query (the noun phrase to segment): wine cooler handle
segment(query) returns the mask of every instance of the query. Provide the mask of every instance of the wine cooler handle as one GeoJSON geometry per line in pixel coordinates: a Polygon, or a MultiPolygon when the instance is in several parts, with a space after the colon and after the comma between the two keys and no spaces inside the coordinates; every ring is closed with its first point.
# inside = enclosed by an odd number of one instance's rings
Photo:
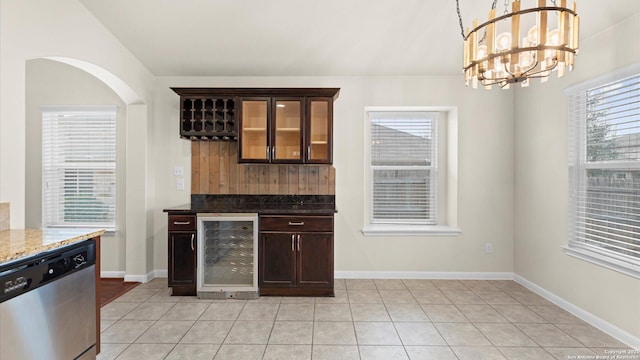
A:
{"type": "Polygon", "coordinates": [[[294,244],[295,242],[295,236],[293,233],[291,236],[291,251],[294,252],[295,250],[294,244]]]}
{"type": "Polygon", "coordinates": [[[191,247],[192,251],[195,251],[194,242],[194,240],[195,234],[192,234],[191,237],[191,247]]]}
{"type": "Polygon", "coordinates": [[[300,249],[300,239],[301,235],[298,234],[297,237],[297,250],[299,253],[300,249]]]}

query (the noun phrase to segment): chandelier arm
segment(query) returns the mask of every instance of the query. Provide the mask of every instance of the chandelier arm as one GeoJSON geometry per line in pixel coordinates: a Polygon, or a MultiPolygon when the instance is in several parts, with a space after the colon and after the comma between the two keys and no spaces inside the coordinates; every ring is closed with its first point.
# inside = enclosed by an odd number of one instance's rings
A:
{"type": "Polygon", "coordinates": [[[496,58],[502,57],[506,55],[509,55],[529,51],[549,50],[560,51],[576,54],[576,49],[570,48],[564,45],[538,45],[536,46],[519,48],[515,49],[507,50],[494,54],[490,54],[483,58],[471,61],[468,66],[462,68],[465,71],[474,66],[486,61],[490,61],[496,58]]]}

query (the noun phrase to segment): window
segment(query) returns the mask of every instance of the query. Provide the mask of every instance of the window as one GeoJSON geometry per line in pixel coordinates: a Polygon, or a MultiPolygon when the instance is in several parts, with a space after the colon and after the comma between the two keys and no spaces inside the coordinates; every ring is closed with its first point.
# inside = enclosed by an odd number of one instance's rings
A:
{"type": "Polygon", "coordinates": [[[455,109],[414,107],[394,108],[371,107],[366,109],[366,175],[366,223],[362,231],[366,235],[458,235],[460,231],[451,227],[456,223],[457,183],[450,183],[447,174],[453,182],[457,179],[457,124],[457,113],[455,109]],[[454,204],[448,208],[448,203],[454,204]]]}
{"type": "Polygon", "coordinates": [[[115,231],[116,169],[116,107],[88,107],[68,108],[48,107],[42,109],[42,127],[43,227],[98,227],[115,231]]]}
{"type": "Polygon", "coordinates": [[[572,255],[636,277],[640,277],[640,71],[630,75],[628,69],[611,78],[568,91],[569,98],[570,138],[569,146],[570,210],[569,238],[567,252],[572,255]]]}
{"type": "Polygon", "coordinates": [[[437,177],[437,113],[423,112],[369,112],[371,140],[370,160],[372,201],[371,206],[371,223],[401,223],[436,224],[437,199],[436,195],[437,177]]]}

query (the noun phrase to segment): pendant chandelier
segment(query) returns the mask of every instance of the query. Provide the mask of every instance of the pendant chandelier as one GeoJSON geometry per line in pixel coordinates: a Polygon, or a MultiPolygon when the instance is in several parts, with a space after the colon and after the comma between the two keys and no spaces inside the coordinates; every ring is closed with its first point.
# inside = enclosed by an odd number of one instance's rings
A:
{"type": "Polygon", "coordinates": [[[558,77],[564,76],[566,70],[573,70],[574,58],[578,52],[579,30],[579,18],[576,12],[576,3],[572,2],[571,7],[567,7],[567,0],[551,0],[549,5],[546,0],[527,0],[537,3],[537,7],[522,8],[519,0],[512,1],[509,8],[509,0],[505,0],[503,15],[496,14],[496,0],[494,1],[486,22],[478,25],[478,19],[473,20],[472,29],[464,29],[458,1],[456,0],[457,9],[464,45],[463,67],[466,85],[477,89],[478,83],[489,90],[495,84],[506,90],[512,84],[519,84],[523,87],[528,87],[530,78],[539,78],[545,83],[552,72],[557,72],[558,77]]]}

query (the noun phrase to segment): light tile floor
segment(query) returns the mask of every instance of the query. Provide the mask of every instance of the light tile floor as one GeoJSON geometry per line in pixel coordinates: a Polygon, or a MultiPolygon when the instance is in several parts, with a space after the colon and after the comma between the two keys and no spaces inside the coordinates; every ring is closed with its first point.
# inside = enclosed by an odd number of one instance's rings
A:
{"type": "Polygon", "coordinates": [[[103,308],[101,313],[102,351],[98,359],[173,360],[274,359],[281,360],[402,359],[471,360],[494,359],[566,359],[589,355],[586,359],[622,349],[640,360],[640,353],[634,353],[624,344],[601,332],[513,281],[393,280],[335,279],[336,296],[331,298],[285,297],[261,297],[256,300],[201,300],[194,297],[171,297],[165,279],[157,279],[137,287],[103,308]]]}

